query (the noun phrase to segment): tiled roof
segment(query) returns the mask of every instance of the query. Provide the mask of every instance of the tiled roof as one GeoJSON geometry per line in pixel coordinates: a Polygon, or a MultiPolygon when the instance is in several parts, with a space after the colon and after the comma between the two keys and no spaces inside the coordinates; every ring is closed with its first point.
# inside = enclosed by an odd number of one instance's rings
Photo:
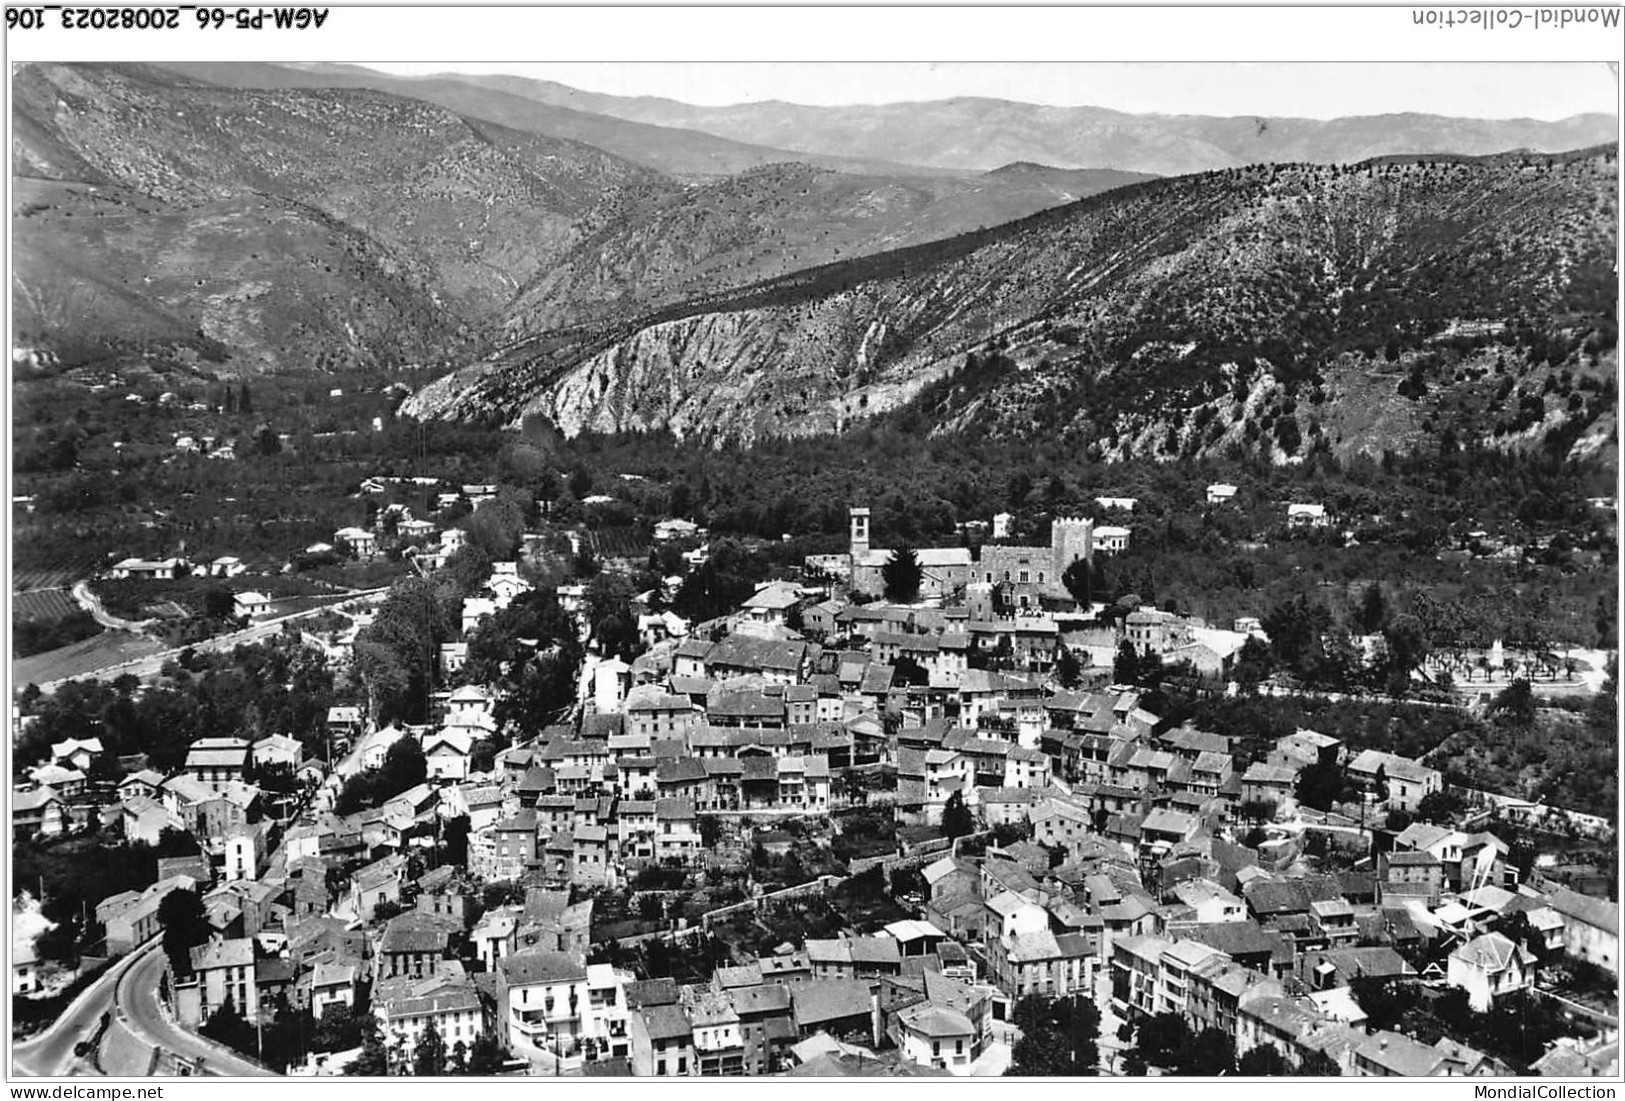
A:
{"type": "Polygon", "coordinates": [[[670,1039],[678,1039],[692,1035],[693,1027],[688,1014],[681,1005],[673,1004],[647,1005],[635,1011],[642,1016],[646,1030],[651,1040],[670,1039]]]}
{"type": "Polygon", "coordinates": [[[541,950],[534,950],[504,957],[500,960],[498,966],[510,986],[546,983],[578,982],[586,979],[586,967],[570,956],[563,953],[541,950]]]}
{"type": "Polygon", "coordinates": [[[856,1016],[867,1016],[871,1010],[871,995],[868,980],[811,980],[795,986],[791,992],[794,1017],[798,1026],[805,1027],[856,1016]]]}

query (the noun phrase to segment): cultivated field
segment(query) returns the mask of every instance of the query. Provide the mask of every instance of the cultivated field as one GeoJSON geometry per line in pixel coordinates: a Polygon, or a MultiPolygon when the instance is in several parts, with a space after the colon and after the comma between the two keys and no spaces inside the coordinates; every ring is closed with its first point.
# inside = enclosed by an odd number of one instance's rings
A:
{"type": "Polygon", "coordinates": [[[80,610],[67,588],[53,588],[13,593],[13,617],[15,622],[27,622],[31,621],[46,622],[62,619],[80,610]]]}
{"type": "Polygon", "coordinates": [[[153,640],[119,631],[105,631],[93,638],[13,662],[13,683],[17,685],[38,684],[84,675],[106,667],[130,661],[163,651],[163,645],[153,640]]]}
{"type": "Polygon", "coordinates": [[[74,581],[92,576],[106,566],[104,558],[93,552],[56,555],[40,565],[14,569],[12,576],[11,589],[18,593],[46,589],[66,589],[74,581]]]}

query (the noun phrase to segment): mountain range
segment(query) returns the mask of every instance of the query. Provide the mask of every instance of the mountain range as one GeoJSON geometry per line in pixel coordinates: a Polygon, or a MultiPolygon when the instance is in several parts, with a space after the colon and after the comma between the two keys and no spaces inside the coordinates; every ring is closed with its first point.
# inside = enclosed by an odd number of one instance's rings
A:
{"type": "MultiPolygon", "coordinates": [[[[520,119],[529,129],[366,88],[225,88],[173,70],[147,66],[27,65],[14,75],[12,109],[18,263],[13,268],[19,332],[26,343],[45,343],[72,316],[80,339],[127,334],[134,314],[148,337],[220,341],[234,348],[232,370],[372,362],[439,364],[543,327],[670,304],[700,290],[727,289],[848,256],[944,237],[1013,219],[1145,176],[1110,171],[867,174],[771,158],[764,150],[726,163],[721,174],[682,178],[648,164],[686,146],[679,132],[656,128],[652,154],[633,161],[554,132],[550,119],[520,119]],[[144,217],[207,211],[195,232],[158,232],[144,217]],[[266,209],[274,209],[284,244],[258,249],[266,209]],[[354,262],[336,266],[323,257],[337,247],[354,262]],[[93,239],[75,232],[86,220],[99,226],[93,239]],[[356,315],[354,325],[333,314],[337,305],[356,315]]],[[[270,78],[293,69],[227,67],[270,78]]]]}
{"type": "MultiPolygon", "coordinates": [[[[1264,162],[1354,163],[1382,155],[1413,153],[1491,154],[1520,149],[1557,152],[1613,141],[1617,130],[1614,116],[1592,112],[1553,121],[1529,119],[1472,119],[1416,113],[1332,118],[1134,114],[1089,106],[1051,106],[980,97],[833,107],[766,101],[718,107],[696,106],[658,97],[627,97],[590,93],[553,82],[503,75],[459,75],[433,78],[395,78],[390,90],[412,95],[413,79],[430,86],[449,80],[559,108],[813,155],[879,159],[947,170],[987,171],[1020,160],[1065,168],[1105,168],[1170,176],[1264,162]]],[[[356,74],[356,67],[315,66],[321,78],[356,74]]]]}
{"type": "MultiPolygon", "coordinates": [[[[1614,130],[1612,117],[1482,122],[1420,115],[1334,121],[1145,116],[974,99],[839,109],[762,103],[722,109],[597,95],[510,77],[394,77],[355,67],[187,64],[180,66],[23,64],[13,72],[13,299],[19,345],[55,353],[64,363],[169,361],[227,374],[300,367],[425,366],[445,373],[405,406],[408,413],[510,423],[542,413],[568,431],[659,428],[724,440],[837,430],[881,413],[922,418],[918,427],[1064,432],[1107,454],[1181,455],[1237,446],[1273,447],[1284,462],[1312,445],[1361,450],[1463,417],[1493,435],[1509,423],[1463,379],[1434,379],[1429,402],[1394,391],[1451,326],[1514,323],[1517,332],[1611,348],[1616,160],[1612,146],[1554,158],[1526,151],[1578,147],[1614,130]],[[1324,408],[1295,412],[1300,387],[1324,408]]],[[[1585,400],[1549,424],[1574,435],[1605,415],[1585,400]]],[[[1526,342],[1512,356],[1522,366],[1549,352],[1526,342]]]]}
{"type": "MultiPolygon", "coordinates": [[[[819,268],[633,321],[588,328],[542,347],[524,345],[435,382],[407,403],[413,415],[516,421],[539,413],[569,432],[655,429],[741,440],[842,430],[857,419],[914,405],[928,430],[969,426],[995,434],[1057,433],[1113,455],[1179,456],[1259,443],[1289,461],[1311,437],[1338,449],[1377,451],[1413,433],[1442,409],[1462,409],[1453,374],[1421,380],[1432,401],[1412,400],[1401,386],[1430,344],[1460,326],[1492,334],[1524,323],[1611,346],[1617,157],[1612,147],[1562,158],[1388,159],[1351,167],[1259,166],[1135,184],[984,232],[819,268]]],[[[1575,410],[1587,425],[1604,411],[1601,402],[1575,410]]]]}

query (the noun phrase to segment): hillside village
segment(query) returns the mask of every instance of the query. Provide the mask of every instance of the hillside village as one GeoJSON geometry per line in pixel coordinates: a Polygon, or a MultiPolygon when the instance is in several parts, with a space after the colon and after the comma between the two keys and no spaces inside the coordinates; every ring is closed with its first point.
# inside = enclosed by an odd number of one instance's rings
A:
{"type": "MultiPolygon", "coordinates": [[[[1153,605],[1080,601],[1095,561],[1133,552],[1133,498],[1098,498],[1117,523],[1058,518],[1045,545],[1012,543],[1010,515],[993,516],[980,546],[887,549],[872,545],[869,508],[851,507],[848,552],[816,555],[708,622],[686,622],[657,589],[632,598],[629,642],[612,647],[594,631],[590,585],[537,586],[529,556],[490,563],[434,657],[422,722],[408,721],[372,690],[331,705],[320,742],[227,728],[192,742],[174,769],[106,750],[95,735],[56,742],[12,792],[13,830],[42,844],[91,834],[154,847],[156,877],[95,902],[103,959],[163,949],[166,999],[176,1021],[288,1074],[790,1075],[795,1076],[1214,1073],[1368,1076],[1617,1075],[1617,1005],[1618,904],[1574,888],[1529,840],[1550,834],[1612,845],[1612,821],[1500,793],[1453,788],[1435,766],[1305,729],[1269,740],[1235,738],[1169,719],[1158,669],[1200,695],[1235,696],[1238,665],[1268,634],[1255,616],[1220,627],[1153,605]],[[541,715],[515,671],[578,652],[563,708],[541,715]],[[1069,1049],[1056,1013],[1089,1017],[1096,1039],[1069,1049]],[[536,624],[556,612],[570,626],[552,640],[536,624]],[[308,1013],[318,1035],[277,1040],[308,1013]]],[[[305,553],[370,557],[406,542],[412,581],[454,570],[469,536],[389,505],[305,553]]],[[[361,665],[393,594],[353,599],[326,630],[290,622],[278,640],[340,671],[361,665]]],[[[653,526],[654,541],[697,568],[708,561],[705,529],[675,516],[653,526]]],[[[50,969],[28,945],[13,955],[13,995],[36,994],[50,969]]],[[[1283,523],[1313,528],[1332,522],[1321,504],[1281,502],[1283,523]]],[[[175,576],[176,561],[116,563],[116,577],[175,576]]],[[[234,599],[244,623],[271,615],[267,596],[244,589],[234,599]]],[[[461,486],[477,511],[500,487],[461,486]]],[[[1207,502],[1222,508],[1235,487],[1211,485],[1207,502]]],[[[201,568],[236,578],[229,555],[201,568]]]]}

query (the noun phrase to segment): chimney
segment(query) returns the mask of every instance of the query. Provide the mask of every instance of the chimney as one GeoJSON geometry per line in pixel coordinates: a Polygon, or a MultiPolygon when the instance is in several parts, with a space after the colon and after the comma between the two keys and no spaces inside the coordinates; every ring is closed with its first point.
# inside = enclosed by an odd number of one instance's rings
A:
{"type": "Polygon", "coordinates": [[[1379,1050],[1386,1050],[1388,1043],[1388,1037],[1384,1035],[1380,1037],[1379,1044],[1379,1050]]]}

